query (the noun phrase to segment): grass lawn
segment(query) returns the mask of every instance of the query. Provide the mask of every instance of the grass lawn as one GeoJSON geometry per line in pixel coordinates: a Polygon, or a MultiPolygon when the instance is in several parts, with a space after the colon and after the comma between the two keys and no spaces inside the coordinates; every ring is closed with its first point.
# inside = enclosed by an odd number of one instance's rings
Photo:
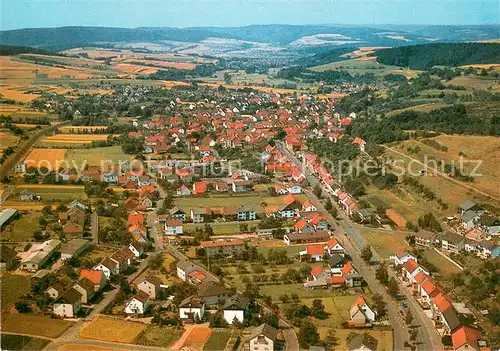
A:
{"type": "Polygon", "coordinates": [[[39,218],[42,216],[40,212],[30,212],[25,214],[21,214],[20,218],[11,222],[2,232],[0,237],[14,241],[29,241],[32,239],[33,233],[40,229],[39,218]]]}
{"type": "Polygon", "coordinates": [[[375,229],[377,228],[359,227],[360,231],[366,240],[377,252],[383,259],[387,259],[392,254],[399,249],[408,249],[409,245],[404,241],[407,233],[389,232],[375,229]]]}
{"type": "Polygon", "coordinates": [[[433,249],[428,249],[422,252],[423,257],[430,263],[436,267],[441,275],[450,275],[455,273],[459,273],[462,271],[458,267],[437,252],[433,249]]]}
{"type": "Polygon", "coordinates": [[[27,336],[23,335],[19,335],[1,334],[1,343],[2,349],[7,350],[42,350],[49,342],[49,340],[34,338],[27,336]]]}
{"type": "MultiPolygon", "coordinates": [[[[320,297],[325,307],[325,311],[330,314],[328,318],[323,320],[318,319],[314,318],[312,320],[314,324],[318,327],[340,327],[343,323],[349,319],[349,311],[352,305],[360,295],[346,295],[344,296],[341,295],[337,296],[320,297]]],[[[301,303],[303,303],[311,307],[313,303],[314,297],[309,299],[301,299],[301,303]]],[[[332,294],[332,292],[327,290],[327,292],[323,291],[323,296],[332,294]]]]}
{"type": "MultiPolygon", "coordinates": [[[[211,223],[208,223],[213,229],[215,235],[239,234],[241,233],[240,228],[240,224],[244,223],[247,224],[249,229],[254,226],[257,226],[260,221],[255,221],[233,222],[224,223],[224,222],[219,223],[215,222],[211,223]]],[[[197,227],[201,229],[205,229],[205,223],[200,224],[188,223],[184,225],[184,232],[189,231],[194,232],[197,227]]]]}
{"type": "Polygon", "coordinates": [[[167,348],[180,338],[183,333],[182,329],[170,327],[162,327],[150,325],[149,324],[136,340],[134,343],[149,346],[154,346],[158,347],[167,348]]]}
{"type": "MultiPolygon", "coordinates": [[[[250,192],[244,195],[224,196],[196,197],[177,198],[174,200],[175,206],[190,214],[190,210],[197,207],[227,207],[247,205],[254,205],[258,213],[264,213],[264,205],[271,206],[278,206],[282,204],[284,196],[278,196],[274,197],[266,196],[262,196],[256,193],[250,192]]],[[[307,200],[307,195],[296,195],[298,199],[303,202],[307,200]]]]}
{"type": "MultiPolygon", "coordinates": [[[[285,244],[281,241],[279,243],[284,245],[280,246],[258,246],[257,249],[258,252],[261,253],[267,258],[270,250],[278,250],[282,251],[282,250],[286,251],[287,255],[288,256],[293,257],[297,255],[298,255],[299,251],[305,250],[305,246],[299,245],[294,245],[290,246],[285,244]]],[[[265,241],[264,244],[266,243],[265,241]]]]}
{"type": "Polygon", "coordinates": [[[84,191],[84,187],[77,185],[24,185],[16,187],[16,191],[21,192],[24,188],[36,195],[40,196],[42,201],[68,201],[78,199],[84,200],[88,198],[84,191]]]}
{"type": "Polygon", "coordinates": [[[133,343],[136,338],[141,334],[146,327],[146,324],[135,322],[130,322],[123,320],[114,319],[99,317],[85,324],[80,330],[79,336],[82,338],[91,339],[114,342],[133,343]]]}
{"type": "Polygon", "coordinates": [[[377,189],[376,187],[367,187],[367,194],[366,198],[371,205],[375,208],[379,206],[382,206],[389,209],[393,209],[407,220],[416,223],[418,219],[424,212],[416,204],[413,199],[408,197],[403,194],[395,195],[389,191],[377,189]]]}
{"type": "Polygon", "coordinates": [[[231,336],[231,331],[214,331],[210,336],[207,342],[204,346],[203,350],[206,351],[219,351],[224,350],[231,336]]]}
{"type": "Polygon", "coordinates": [[[6,311],[21,297],[29,291],[30,287],[30,282],[29,278],[20,275],[8,274],[4,274],[0,280],[1,300],[2,311],[6,311]]]}
{"type": "Polygon", "coordinates": [[[1,319],[2,323],[2,331],[23,334],[23,333],[42,336],[52,338],[57,338],[68,328],[74,324],[72,322],[40,316],[41,315],[27,314],[3,314],[1,319]]]}
{"type": "Polygon", "coordinates": [[[76,164],[80,169],[85,162],[89,165],[94,165],[101,166],[101,161],[104,162],[108,160],[116,164],[121,160],[126,160],[130,161],[135,158],[131,155],[128,155],[123,152],[120,146],[113,146],[109,147],[105,147],[86,149],[68,149],[66,155],[66,161],[71,165],[76,164]]]}
{"type": "MultiPolygon", "coordinates": [[[[336,329],[336,335],[338,344],[334,348],[335,351],[341,351],[349,349],[349,344],[347,340],[349,334],[362,334],[367,333],[374,337],[378,342],[378,351],[393,351],[393,338],[392,331],[370,330],[341,329],[336,329]]],[[[319,333],[322,338],[325,336],[330,328],[328,327],[319,327],[318,330],[319,333]]]]}

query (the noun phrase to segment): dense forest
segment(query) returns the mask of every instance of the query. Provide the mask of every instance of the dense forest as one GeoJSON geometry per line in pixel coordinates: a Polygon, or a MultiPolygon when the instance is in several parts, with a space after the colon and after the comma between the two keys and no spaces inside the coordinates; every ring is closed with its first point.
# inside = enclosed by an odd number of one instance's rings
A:
{"type": "Polygon", "coordinates": [[[22,54],[23,53],[40,54],[44,54],[48,55],[49,53],[48,51],[41,49],[31,47],[23,46],[0,45],[0,56],[5,56],[22,54]]]}
{"type": "Polygon", "coordinates": [[[412,69],[426,70],[436,66],[450,66],[455,67],[469,64],[492,63],[500,63],[500,44],[480,43],[438,43],[434,44],[407,46],[376,50],[375,54],[378,62],[383,64],[400,66],[412,69]]]}
{"type": "Polygon", "coordinates": [[[294,66],[292,67],[281,69],[277,74],[277,78],[292,80],[300,80],[306,83],[310,83],[322,81],[328,84],[337,84],[345,82],[360,83],[372,83],[375,79],[374,74],[352,75],[348,71],[340,70],[329,70],[321,72],[313,71],[301,66],[294,66]]]}
{"type": "Polygon", "coordinates": [[[312,67],[315,66],[322,65],[334,62],[342,61],[347,59],[347,57],[342,57],[347,53],[354,51],[356,48],[351,47],[349,48],[345,48],[335,49],[330,51],[318,53],[312,56],[306,57],[301,58],[294,61],[294,64],[298,66],[312,67]]]}

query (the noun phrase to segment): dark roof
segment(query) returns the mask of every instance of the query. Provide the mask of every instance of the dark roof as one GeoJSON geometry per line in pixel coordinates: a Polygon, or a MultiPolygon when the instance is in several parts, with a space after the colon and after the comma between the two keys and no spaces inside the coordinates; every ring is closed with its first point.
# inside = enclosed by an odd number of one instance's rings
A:
{"type": "Polygon", "coordinates": [[[197,295],[193,295],[185,299],[179,304],[179,308],[201,308],[204,304],[204,303],[197,295]]]}
{"type": "Polygon", "coordinates": [[[416,233],[415,232],[415,237],[424,239],[429,240],[431,240],[436,237],[436,233],[429,231],[425,230],[421,230],[416,233]]]}
{"type": "Polygon", "coordinates": [[[141,290],[138,290],[136,294],[132,297],[134,298],[143,303],[143,304],[149,299],[149,295],[145,292],[141,290]]]}
{"type": "Polygon", "coordinates": [[[301,233],[294,233],[286,234],[290,240],[304,240],[308,239],[325,240],[329,239],[330,236],[328,231],[324,230],[325,231],[320,231],[301,233]]]}
{"type": "Polygon", "coordinates": [[[206,283],[202,283],[198,285],[198,295],[201,297],[206,297],[222,295],[228,294],[232,294],[232,292],[224,287],[214,282],[210,281],[206,283]]]}
{"type": "Polygon", "coordinates": [[[342,256],[338,254],[334,254],[328,259],[328,263],[330,267],[336,266],[341,263],[345,261],[345,257],[342,256]]]}
{"type": "Polygon", "coordinates": [[[369,349],[374,351],[377,350],[378,346],[378,340],[366,333],[364,334],[360,334],[353,338],[349,343],[349,350],[355,350],[363,346],[369,349]]]}
{"type": "Polygon", "coordinates": [[[248,338],[250,340],[260,335],[263,335],[274,341],[276,340],[278,332],[275,328],[265,323],[254,328],[251,332],[248,338]]]}
{"type": "Polygon", "coordinates": [[[449,307],[451,308],[446,309],[442,314],[451,331],[453,331],[458,328],[461,324],[461,323],[453,307],[449,307]]]}
{"type": "Polygon", "coordinates": [[[161,286],[159,285],[163,284],[163,283],[161,279],[154,275],[149,275],[140,281],[139,284],[145,281],[146,281],[156,286],[161,286]]]}
{"type": "Polygon", "coordinates": [[[170,211],[169,209],[169,214],[173,215],[176,214],[180,213],[184,214],[186,213],[177,207],[173,207],[170,211]]]}
{"type": "Polygon", "coordinates": [[[47,288],[47,290],[51,289],[51,288],[56,290],[57,291],[59,296],[63,293],[65,289],[64,285],[58,282],[47,288]]]}
{"type": "Polygon", "coordinates": [[[3,262],[7,262],[12,260],[17,256],[17,252],[14,250],[5,245],[1,245],[0,248],[0,261],[3,262]]]}
{"type": "Polygon", "coordinates": [[[443,234],[442,233],[440,237],[441,241],[446,240],[444,241],[450,242],[456,244],[460,243],[463,240],[465,240],[465,237],[455,233],[449,232],[447,232],[443,234]]]}
{"type": "Polygon", "coordinates": [[[89,293],[93,291],[94,291],[94,287],[95,285],[92,281],[85,277],[84,277],[77,282],[77,284],[89,293]]]}
{"type": "Polygon", "coordinates": [[[224,310],[228,309],[229,310],[236,310],[245,309],[247,308],[249,304],[249,300],[246,296],[239,294],[235,294],[227,299],[223,307],[224,310]]]}
{"type": "Polygon", "coordinates": [[[500,220],[491,216],[487,214],[485,214],[478,220],[479,224],[486,226],[500,225],[500,220]]]}
{"type": "Polygon", "coordinates": [[[62,303],[66,302],[71,304],[73,305],[78,302],[80,302],[82,297],[81,293],[76,290],[72,288],[68,290],[55,302],[58,303],[62,303]]]}

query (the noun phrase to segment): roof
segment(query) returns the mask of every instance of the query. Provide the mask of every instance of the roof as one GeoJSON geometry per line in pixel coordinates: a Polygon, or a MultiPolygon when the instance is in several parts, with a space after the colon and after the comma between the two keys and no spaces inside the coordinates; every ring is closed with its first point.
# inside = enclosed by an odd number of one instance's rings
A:
{"type": "Polygon", "coordinates": [[[344,275],[348,273],[352,270],[354,269],[354,265],[353,267],[352,262],[348,261],[341,270],[342,274],[344,275]]]}
{"type": "Polygon", "coordinates": [[[378,343],[377,339],[366,333],[364,334],[359,334],[353,338],[352,339],[349,343],[349,350],[355,350],[360,348],[364,346],[366,348],[370,350],[377,350],[378,344],[378,343]]]}
{"type": "Polygon", "coordinates": [[[15,209],[8,208],[3,210],[0,213],[0,228],[18,211],[15,209]]]}
{"type": "Polygon", "coordinates": [[[479,348],[478,341],[481,337],[481,332],[477,329],[466,326],[462,326],[462,327],[458,329],[452,333],[452,337],[453,349],[457,349],[466,344],[470,345],[477,349],[479,348]]]}
{"type": "Polygon", "coordinates": [[[331,266],[335,266],[345,261],[345,257],[338,254],[333,254],[328,260],[328,264],[331,266]]]}
{"type": "Polygon", "coordinates": [[[136,294],[132,297],[135,299],[143,303],[143,304],[146,303],[149,298],[149,295],[145,292],[141,290],[138,290],[136,294]]]}
{"type": "Polygon", "coordinates": [[[150,275],[141,280],[138,284],[140,284],[143,282],[148,282],[154,285],[159,287],[162,283],[163,284],[162,280],[155,275],[150,275]]]}
{"type": "Polygon", "coordinates": [[[340,244],[336,238],[334,237],[332,237],[327,243],[327,247],[331,249],[332,248],[336,246],[337,244],[340,245],[340,244]]]}
{"type": "Polygon", "coordinates": [[[28,262],[39,264],[41,262],[49,255],[60,246],[61,242],[60,240],[52,239],[42,243],[42,244],[27,257],[22,260],[23,263],[28,262]]]}
{"type": "Polygon", "coordinates": [[[228,309],[235,310],[245,309],[248,307],[249,303],[249,299],[245,296],[237,293],[226,300],[224,305],[223,308],[224,310],[228,309]]]}
{"type": "Polygon", "coordinates": [[[217,296],[218,295],[230,294],[231,293],[229,290],[215,282],[209,281],[210,282],[202,283],[198,284],[197,289],[198,287],[198,295],[201,297],[217,296]]]}
{"type": "Polygon", "coordinates": [[[79,302],[81,302],[82,294],[73,288],[71,288],[65,292],[61,297],[57,299],[56,303],[62,303],[66,302],[71,304],[73,305],[79,302]]]}
{"type": "Polygon", "coordinates": [[[440,239],[443,241],[451,242],[452,243],[457,244],[466,239],[465,238],[465,237],[455,233],[449,232],[445,232],[447,233],[442,234],[440,239]]]}
{"type": "Polygon", "coordinates": [[[473,202],[469,200],[466,201],[460,205],[461,210],[466,211],[475,206],[476,206],[476,203],[473,202]]]}
{"type": "Polygon", "coordinates": [[[287,236],[291,241],[298,240],[314,239],[318,240],[327,241],[330,237],[330,236],[329,232],[325,230],[326,231],[319,231],[303,233],[294,233],[286,234],[287,236]]]}
{"type": "Polygon", "coordinates": [[[306,247],[306,251],[308,255],[323,255],[325,251],[324,252],[324,247],[321,245],[311,245],[306,247]]]}
{"type": "Polygon", "coordinates": [[[77,284],[89,293],[93,291],[94,291],[94,287],[95,285],[92,281],[85,277],[81,278],[76,284],[77,284]]]}
{"type": "Polygon", "coordinates": [[[452,306],[452,304],[448,297],[442,292],[439,292],[433,299],[432,297],[432,302],[436,305],[440,312],[442,313],[452,306]]]}
{"type": "Polygon", "coordinates": [[[278,332],[277,329],[276,329],[269,325],[265,323],[264,323],[252,329],[248,338],[250,340],[261,335],[263,335],[272,340],[275,341],[277,337],[278,332]]]}
{"type": "Polygon", "coordinates": [[[403,267],[407,272],[412,273],[419,267],[419,264],[412,259],[408,259],[405,263],[404,261],[403,267]]]}
{"type": "Polygon", "coordinates": [[[89,244],[89,240],[78,238],[74,239],[73,239],[66,243],[62,244],[61,248],[60,249],[61,254],[68,254],[73,255],[85,246],[89,244]]]}
{"type": "Polygon", "coordinates": [[[447,308],[442,314],[444,319],[452,331],[458,328],[461,324],[456,312],[455,312],[454,308],[447,308]]]}
{"type": "Polygon", "coordinates": [[[416,233],[415,232],[415,237],[424,239],[429,240],[431,240],[435,238],[437,234],[433,232],[425,230],[421,230],[416,233]]]}
{"type": "Polygon", "coordinates": [[[82,269],[80,272],[80,279],[84,278],[88,278],[89,280],[95,284],[100,284],[104,275],[103,271],[98,270],[88,269],[82,269]]]}
{"type": "Polygon", "coordinates": [[[204,302],[198,296],[194,295],[191,296],[185,299],[179,304],[179,308],[201,308],[204,304],[204,302]]]}
{"type": "Polygon", "coordinates": [[[237,239],[234,239],[230,240],[210,241],[204,241],[200,242],[200,247],[205,248],[223,247],[232,246],[237,246],[244,245],[244,241],[237,239]]]}
{"type": "Polygon", "coordinates": [[[316,277],[323,272],[323,267],[321,266],[314,266],[311,271],[311,274],[315,277],[316,277]]]}
{"type": "Polygon", "coordinates": [[[345,280],[342,276],[336,275],[335,275],[331,277],[331,283],[335,285],[340,285],[345,284],[345,280]]]}

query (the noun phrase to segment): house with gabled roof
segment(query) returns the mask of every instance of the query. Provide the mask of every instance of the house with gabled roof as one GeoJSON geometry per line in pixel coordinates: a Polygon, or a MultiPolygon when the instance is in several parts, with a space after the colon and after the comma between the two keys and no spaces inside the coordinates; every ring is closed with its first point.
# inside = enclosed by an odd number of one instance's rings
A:
{"type": "Polygon", "coordinates": [[[367,303],[363,295],[361,295],[354,303],[351,307],[349,312],[350,316],[349,325],[356,327],[360,327],[371,326],[376,319],[376,313],[367,303]]]}
{"type": "Polygon", "coordinates": [[[315,228],[306,221],[306,220],[302,218],[298,220],[294,225],[295,230],[299,233],[315,232],[315,228]]]}
{"type": "Polygon", "coordinates": [[[83,304],[87,304],[91,300],[95,293],[95,284],[87,278],[85,278],[85,277],[81,279],[72,287],[81,294],[81,301],[83,304]]]}
{"type": "Polygon", "coordinates": [[[416,282],[415,278],[418,273],[423,272],[428,275],[428,272],[422,267],[414,260],[410,259],[403,263],[402,268],[402,274],[406,281],[410,283],[411,284],[416,282]]]}
{"type": "Polygon", "coordinates": [[[183,222],[186,221],[186,213],[182,210],[177,207],[173,207],[173,208],[169,210],[169,214],[174,218],[183,222]]]}
{"type": "Polygon", "coordinates": [[[117,274],[118,270],[118,263],[114,261],[108,257],[107,257],[103,259],[103,261],[94,267],[93,266],[93,270],[99,270],[103,272],[107,279],[110,279],[110,277],[117,274]]]}
{"type": "Polygon", "coordinates": [[[176,190],[176,194],[178,197],[191,196],[192,194],[191,190],[185,185],[183,184],[176,190]]]}
{"type": "Polygon", "coordinates": [[[256,327],[251,330],[249,335],[245,342],[245,346],[248,350],[257,351],[272,351],[276,349],[275,345],[279,341],[277,340],[278,330],[267,324],[261,324],[260,326],[256,327]]]}
{"type": "Polygon", "coordinates": [[[335,237],[333,237],[326,243],[325,248],[326,252],[330,255],[334,255],[336,254],[340,256],[344,256],[345,254],[345,250],[344,248],[335,237]]]}
{"type": "Polygon", "coordinates": [[[78,312],[81,308],[82,304],[81,300],[82,296],[78,291],[73,288],[71,288],[68,290],[54,302],[53,309],[54,314],[61,317],[66,318],[74,318],[78,312]]]}
{"type": "Polygon", "coordinates": [[[481,348],[478,342],[481,338],[481,333],[479,330],[469,326],[462,326],[456,329],[451,335],[452,339],[453,349],[455,351],[480,351],[481,348]]]}
{"type": "Polygon", "coordinates": [[[299,251],[299,255],[301,258],[308,256],[310,261],[317,261],[315,262],[323,261],[323,259],[325,255],[325,250],[324,246],[320,244],[321,245],[308,245],[305,250],[299,251]]]}
{"type": "Polygon", "coordinates": [[[107,277],[105,276],[104,272],[100,270],[88,269],[84,268],[80,270],[79,280],[86,278],[91,281],[94,285],[94,290],[97,291],[104,287],[106,284],[107,277]]]}
{"type": "Polygon", "coordinates": [[[160,295],[161,287],[163,283],[160,278],[154,275],[149,275],[141,279],[136,285],[137,290],[140,290],[148,294],[151,299],[154,300],[160,295]]]}
{"type": "Polygon", "coordinates": [[[179,305],[179,315],[180,319],[190,319],[194,321],[196,319],[200,319],[204,317],[205,311],[205,302],[201,298],[196,295],[193,295],[183,300],[179,305]]]}
{"type": "Polygon", "coordinates": [[[145,292],[139,289],[136,294],[127,301],[125,305],[124,312],[128,314],[135,314],[142,315],[147,309],[150,304],[150,296],[145,292]]]}

